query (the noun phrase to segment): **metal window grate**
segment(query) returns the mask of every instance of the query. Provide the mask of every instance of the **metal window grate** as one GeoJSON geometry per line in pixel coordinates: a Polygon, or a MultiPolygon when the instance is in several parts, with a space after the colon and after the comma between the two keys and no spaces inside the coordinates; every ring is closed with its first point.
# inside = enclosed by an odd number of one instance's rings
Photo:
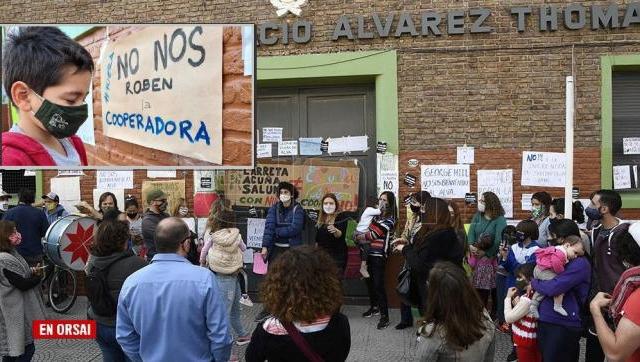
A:
{"type": "Polygon", "coordinates": [[[17,194],[20,189],[25,188],[33,190],[35,193],[36,187],[36,177],[32,176],[24,176],[24,170],[0,170],[0,172],[2,175],[2,188],[5,192],[13,194],[17,194]]]}

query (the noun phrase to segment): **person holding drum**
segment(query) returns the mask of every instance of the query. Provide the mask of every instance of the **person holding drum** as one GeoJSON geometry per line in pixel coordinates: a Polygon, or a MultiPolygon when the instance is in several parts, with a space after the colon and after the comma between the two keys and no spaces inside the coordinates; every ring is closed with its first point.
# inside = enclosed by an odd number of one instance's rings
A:
{"type": "Polygon", "coordinates": [[[46,318],[41,294],[37,288],[40,284],[42,269],[38,267],[29,267],[26,260],[17,252],[16,247],[22,244],[21,234],[17,231],[15,222],[2,220],[0,224],[0,336],[0,355],[3,361],[9,360],[30,361],[35,351],[35,347],[32,336],[32,324],[34,320],[42,320],[46,318]]]}

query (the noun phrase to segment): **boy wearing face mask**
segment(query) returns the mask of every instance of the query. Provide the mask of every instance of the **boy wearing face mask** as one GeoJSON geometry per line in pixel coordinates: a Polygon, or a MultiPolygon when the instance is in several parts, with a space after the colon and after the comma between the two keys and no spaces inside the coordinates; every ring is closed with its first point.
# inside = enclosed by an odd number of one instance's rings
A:
{"type": "Polygon", "coordinates": [[[51,191],[50,193],[42,196],[42,198],[44,201],[45,214],[50,225],[51,224],[58,219],[65,216],[69,214],[63,206],[59,202],[59,196],[51,191]]]}
{"type": "Polygon", "coordinates": [[[5,90],[19,114],[19,121],[7,132],[2,132],[2,164],[9,166],[87,166],[87,157],[82,140],[75,134],[88,117],[88,107],[85,101],[91,82],[94,65],[92,58],[88,51],[55,27],[18,26],[9,30],[3,53],[3,77],[5,90]]]}

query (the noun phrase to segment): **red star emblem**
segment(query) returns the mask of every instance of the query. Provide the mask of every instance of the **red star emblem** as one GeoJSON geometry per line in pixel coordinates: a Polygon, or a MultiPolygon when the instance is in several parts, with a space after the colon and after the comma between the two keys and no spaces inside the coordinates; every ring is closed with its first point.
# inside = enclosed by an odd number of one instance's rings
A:
{"type": "Polygon", "coordinates": [[[94,228],[94,224],[91,225],[85,230],[82,225],[78,223],[77,229],[75,234],[68,233],[66,234],[71,243],[62,251],[72,252],[71,263],[80,258],[85,265],[87,261],[89,254],[88,249],[88,245],[90,245],[93,240],[94,228]]]}

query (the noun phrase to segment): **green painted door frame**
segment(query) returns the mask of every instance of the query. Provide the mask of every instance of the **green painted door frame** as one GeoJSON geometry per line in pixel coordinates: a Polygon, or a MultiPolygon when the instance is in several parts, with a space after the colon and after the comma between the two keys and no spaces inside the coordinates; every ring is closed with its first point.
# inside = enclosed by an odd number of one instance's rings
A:
{"type": "MultiPolygon", "coordinates": [[[[612,77],[614,71],[634,70],[638,70],[640,66],[640,54],[633,54],[629,55],[617,55],[601,56],[601,125],[602,129],[601,152],[601,184],[603,189],[612,189],[613,185],[613,152],[612,148],[613,124],[613,114],[612,77]]],[[[640,208],[640,192],[621,192],[623,208],[640,208]]]]}
{"type": "Polygon", "coordinates": [[[361,83],[365,81],[373,81],[375,85],[376,111],[376,133],[377,141],[386,142],[388,151],[397,155],[399,150],[398,139],[398,108],[397,85],[397,55],[395,50],[385,50],[381,51],[348,52],[325,54],[312,54],[289,56],[257,57],[257,77],[258,87],[263,86],[314,85],[361,83]]]}

